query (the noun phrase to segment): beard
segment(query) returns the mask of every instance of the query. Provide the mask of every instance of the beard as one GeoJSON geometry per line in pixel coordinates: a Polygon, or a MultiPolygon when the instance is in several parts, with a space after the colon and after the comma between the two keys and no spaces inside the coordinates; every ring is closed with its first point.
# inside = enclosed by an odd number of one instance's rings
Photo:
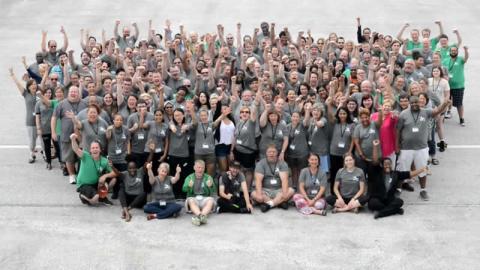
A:
{"type": "Polygon", "coordinates": [[[458,56],[458,53],[450,53],[450,55],[453,59],[454,58],[458,56]]]}

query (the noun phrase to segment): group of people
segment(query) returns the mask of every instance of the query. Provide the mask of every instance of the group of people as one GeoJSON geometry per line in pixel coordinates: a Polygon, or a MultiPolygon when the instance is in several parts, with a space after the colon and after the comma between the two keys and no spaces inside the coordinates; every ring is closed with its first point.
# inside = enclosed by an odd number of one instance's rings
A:
{"type": "Polygon", "coordinates": [[[464,56],[459,56],[462,41],[458,30],[454,30],[458,43],[451,43],[438,20],[439,34],[433,38],[430,29],[412,29],[408,38],[403,35],[409,24],[405,24],[396,37],[363,28],[357,17],[357,41],[351,41],[333,32],[326,37],[313,37],[310,30],[293,37],[287,26],[278,32],[275,23],[262,22],[252,35],[242,35],[242,26],[238,22],[235,34],[226,34],[221,24],[215,33],[188,33],[181,24],[177,34],[167,19],[163,33],[155,30],[150,19],[146,39],[139,40],[139,27],[135,22],[119,31],[121,22],[117,19],[111,39],[103,30],[101,41],[82,28],[80,62],[75,61],[75,52],[69,48],[67,33],[62,26],[63,47],[59,49],[55,40],[47,40],[47,32],[42,32],[41,51],[36,54],[36,62],[30,65],[22,58],[26,73],[22,82],[10,68],[10,74],[25,102],[31,164],[36,161],[36,139],[40,136],[47,169],[52,170],[52,159],[57,158],[70,183],[76,184],[80,200],[86,205],[113,204],[110,199],[119,199],[124,220],[131,221],[131,208],[143,208],[148,220],[176,217],[183,207],[193,214],[192,223],[197,226],[206,223],[211,212],[251,213],[257,204],[263,213],[277,207],[287,209],[291,203],[303,214],[326,215],[329,204],[333,212],[358,212],[366,203],[376,218],[403,213],[401,190],[414,191],[413,178],[419,177],[421,200],[430,199],[426,189],[428,164],[437,165],[436,151],[444,152],[447,147],[443,122],[451,116],[452,105],[457,109],[460,126],[465,126],[463,113],[464,65],[468,59],[468,48],[463,46],[464,56]]]}

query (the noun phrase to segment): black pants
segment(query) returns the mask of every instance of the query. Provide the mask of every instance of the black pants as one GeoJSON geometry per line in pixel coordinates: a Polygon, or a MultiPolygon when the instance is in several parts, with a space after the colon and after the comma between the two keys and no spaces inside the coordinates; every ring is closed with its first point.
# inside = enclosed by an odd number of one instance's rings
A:
{"type": "MultiPolygon", "coordinates": [[[[51,143],[52,139],[51,134],[42,134],[42,138],[44,147],[44,153],[46,158],[46,162],[50,164],[52,159],[51,158],[51,143]]],[[[57,154],[58,156],[58,151],[57,154]]]]}
{"type": "MultiPolygon", "coordinates": [[[[329,195],[326,199],[327,203],[332,206],[335,206],[335,203],[337,199],[337,196],[333,194],[334,195],[329,195]]],[[[359,203],[363,206],[364,205],[368,202],[368,197],[364,195],[363,195],[358,198],[359,203]]],[[[342,197],[343,201],[344,199],[345,204],[348,204],[352,198],[348,198],[342,197]]]]}
{"type": "MultiPolygon", "coordinates": [[[[159,159],[163,156],[164,152],[159,152],[161,153],[155,153],[153,154],[152,165],[152,170],[155,176],[158,174],[158,168],[160,164],[159,159]]],[[[165,161],[166,163],[166,160],[165,161]]]]}
{"type": "Polygon", "coordinates": [[[137,208],[143,208],[143,207],[146,203],[146,193],[142,193],[138,195],[131,195],[126,193],[123,187],[120,189],[119,196],[119,200],[122,207],[137,208]]]}
{"type": "Polygon", "coordinates": [[[343,157],[342,156],[330,155],[330,165],[331,165],[329,182],[330,184],[330,194],[334,194],[333,190],[334,186],[335,178],[337,173],[344,165],[343,157]]]}
{"type": "Polygon", "coordinates": [[[182,170],[180,175],[180,179],[173,185],[173,190],[175,197],[175,198],[180,199],[178,198],[184,199],[186,198],[186,194],[182,191],[183,184],[186,177],[193,172],[192,165],[189,161],[190,161],[190,157],[182,157],[168,156],[168,162],[170,166],[170,174],[168,175],[175,175],[177,165],[181,165],[180,166],[182,170]]]}
{"type": "MultiPolygon", "coordinates": [[[[372,177],[375,175],[374,166],[371,162],[367,161],[364,160],[358,157],[355,158],[356,163],[355,163],[357,167],[361,168],[364,172],[367,183],[367,193],[370,194],[374,187],[374,180],[372,177]]],[[[391,161],[394,162],[396,161],[391,161]]]]}
{"type": "MultiPolygon", "coordinates": [[[[119,178],[117,176],[117,180],[113,188],[113,196],[111,196],[115,198],[118,196],[120,188],[121,182],[119,178]]],[[[115,167],[119,172],[123,172],[127,170],[127,163],[113,163],[113,167],[115,167]]]]}
{"type": "Polygon", "coordinates": [[[217,201],[217,204],[219,208],[219,213],[229,212],[234,213],[246,213],[246,203],[243,197],[231,196],[233,197],[229,200],[220,197],[217,201]]]}
{"type": "Polygon", "coordinates": [[[371,197],[368,203],[368,208],[372,211],[378,211],[378,217],[386,217],[392,215],[397,214],[402,207],[404,202],[399,198],[394,198],[393,200],[389,201],[384,200],[377,197],[371,197]]]}
{"type": "Polygon", "coordinates": [[[61,151],[59,142],[54,140],[53,139],[53,144],[55,149],[56,155],[58,159],[59,162],[62,163],[61,151]]]}

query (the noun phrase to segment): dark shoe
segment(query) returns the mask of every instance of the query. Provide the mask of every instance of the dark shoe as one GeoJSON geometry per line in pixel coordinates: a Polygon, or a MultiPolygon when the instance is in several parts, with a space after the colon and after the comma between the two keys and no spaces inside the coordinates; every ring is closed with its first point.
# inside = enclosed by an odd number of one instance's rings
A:
{"type": "Polygon", "coordinates": [[[434,158],[432,158],[431,163],[431,164],[435,165],[439,165],[439,163],[438,159],[434,158]]]}
{"type": "Polygon", "coordinates": [[[465,122],[463,118],[460,118],[460,125],[464,127],[465,127],[465,122]]]}
{"type": "Polygon", "coordinates": [[[68,176],[69,174],[67,169],[66,166],[63,168],[63,176],[68,176]]]}
{"type": "Polygon", "coordinates": [[[446,147],[446,145],[444,141],[439,141],[441,142],[437,143],[438,148],[439,146],[439,151],[442,152],[444,152],[446,147]]]}
{"type": "Polygon", "coordinates": [[[426,190],[422,190],[421,192],[420,190],[420,198],[425,201],[428,201],[429,200],[429,196],[426,190]]]}
{"type": "Polygon", "coordinates": [[[251,211],[247,208],[240,208],[240,213],[247,214],[251,214],[251,211]]]}
{"type": "Polygon", "coordinates": [[[31,156],[29,160],[27,161],[31,164],[33,164],[35,162],[36,158],[35,156],[31,156]]]}
{"type": "Polygon", "coordinates": [[[414,187],[410,185],[411,184],[405,182],[405,183],[402,184],[402,189],[406,190],[407,191],[412,192],[414,191],[414,187]]]}
{"type": "Polygon", "coordinates": [[[288,210],[289,207],[288,202],[283,202],[279,204],[278,207],[284,209],[284,210],[288,210]]]}
{"type": "Polygon", "coordinates": [[[91,205],[90,204],[87,200],[82,197],[80,193],[79,192],[79,197],[82,203],[87,205],[91,205]]]}
{"type": "Polygon", "coordinates": [[[271,206],[265,203],[264,203],[260,204],[261,213],[262,212],[264,213],[270,210],[271,208],[271,206]]]}
{"type": "Polygon", "coordinates": [[[111,198],[113,200],[119,199],[118,198],[118,192],[113,192],[111,198]]]}
{"type": "Polygon", "coordinates": [[[108,198],[103,198],[99,199],[99,202],[103,203],[105,205],[109,206],[113,205],[113,201],[112,203],[109,199],[108,201],[108,198]]]}
{"type": "Polygon", "coordinates": [[[51,163],[47,163],[46,168],[48,170],[52,170],[52,166],[51,163]]]}
{"type": "Polygon", "coordinates": [[[380,214],[380,212],[379,211],[375,211],[374,214],[374,219],[377,219],[381,217],[380,214]]]}
{"type": "Polygon", "coordinates": [[[398,214],[399,215],[403,215],[404,214],[404,210],[405,209],[402,208],[398,209],[397,215],[398,214]]]}

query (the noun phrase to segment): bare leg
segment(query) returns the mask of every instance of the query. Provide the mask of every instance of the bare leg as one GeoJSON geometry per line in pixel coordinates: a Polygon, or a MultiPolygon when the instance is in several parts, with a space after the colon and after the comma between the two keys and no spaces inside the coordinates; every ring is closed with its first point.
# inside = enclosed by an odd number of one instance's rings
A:
{"type": "Polygon", "coordinates": [[[201,214],[201,212],[196,202],[196,201],[191,199],[191,200],[188,201],[188,204],[191,211],[195,216],[197,216],[201,214]]]}
{"type": "Polygon", "coordinates": [[[419,177],[420,186],[422,189],[426,188],[427,177],[425,176],[421,177],[419,177]]]}
{"type": "Polygon", "coordinates": [[[75,164],[71,162],[66,162],[66,165],[69,175],[75,175],[76,171],[75,170],[75,164]]]}
{"type": "Polygon", "coordinates": [[[253,174],[252,170],[248,169],[244,169],[244,173],[248,189],[249,188],[251,188],[253,179],[253,174]]]}
{"type": "Polygon", "coordinates": [[[223,157],[222,158],[218,158],[218,163],[219,169],[221,173],[225,173],[227,171],[228,167],[228,159],[223,157]]]}
{"type": "Polygon", "coordinates": [[[202,209],[201,211],[201,215],[203,215],[208,216],[208,215],[212,210],[214,203],[213,199],[208,199],[208,200],[205,205],[202,209]]]}

